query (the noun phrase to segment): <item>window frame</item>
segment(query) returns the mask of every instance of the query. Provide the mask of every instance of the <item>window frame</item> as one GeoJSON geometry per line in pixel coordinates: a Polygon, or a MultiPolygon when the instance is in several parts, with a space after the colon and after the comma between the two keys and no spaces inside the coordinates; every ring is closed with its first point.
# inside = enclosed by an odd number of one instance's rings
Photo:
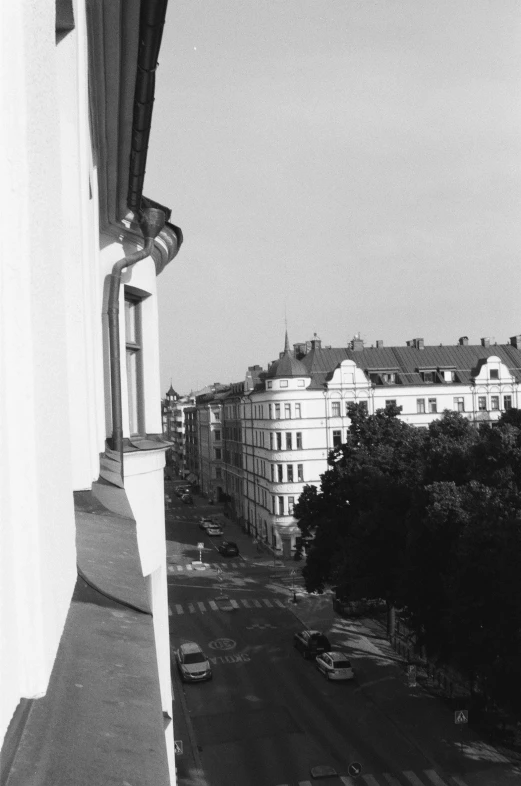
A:
{"type": "Polygon", "coordinates": [[[125,288],[124,292],[125,324],[125,335],[127,390],[127,411],[129,435],[133,437],[145,434],[144,395],[143,348],[143,327],[142,308],[143,298],[125,288]],[[131,313],[128,306],[132,306],[135,310],[131,313]],[[132,321],[130,318],[133,313],[132,321]]]}

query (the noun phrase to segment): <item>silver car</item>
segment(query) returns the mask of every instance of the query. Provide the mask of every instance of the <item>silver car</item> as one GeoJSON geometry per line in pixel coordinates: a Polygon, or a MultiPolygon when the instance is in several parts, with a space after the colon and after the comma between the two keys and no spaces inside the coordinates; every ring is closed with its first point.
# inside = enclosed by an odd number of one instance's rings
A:
{"type": "Polygon", "coordinates": [[[212,679],[212,672],[210,663],[207,657],[198,644],[194,642],[186,642],[180,646],[176,653],[176,657],[177,665],[181,678],[185,682],[192,682],[208,680],[212,679]]]}

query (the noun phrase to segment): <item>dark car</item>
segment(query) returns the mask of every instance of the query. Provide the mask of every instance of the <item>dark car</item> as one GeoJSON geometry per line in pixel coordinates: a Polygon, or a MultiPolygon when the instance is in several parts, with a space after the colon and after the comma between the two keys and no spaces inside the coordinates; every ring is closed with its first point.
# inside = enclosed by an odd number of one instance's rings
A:
{"type": "Polygon", "coordinates": [[[331,646],[329,640],[324,634],[319,631],[313,630],[304,630],[294,634],[294,647],[307,659],[315,658],[318,654],[331,651],[331,646]]]}
{"type": "Polygon", "coordinates": [[[232,556],[234,557],[239,555],[239,550],[237,545],[235,542],[227,541],[223,541],[218,547],[218,552],[224,556],[232,556]]]}
{"type": "Polygon", "coordinates": [[[193,504],[193,498],[189,493],[185,494],[181,497],[182,502],[186,504],[193,504]]]}

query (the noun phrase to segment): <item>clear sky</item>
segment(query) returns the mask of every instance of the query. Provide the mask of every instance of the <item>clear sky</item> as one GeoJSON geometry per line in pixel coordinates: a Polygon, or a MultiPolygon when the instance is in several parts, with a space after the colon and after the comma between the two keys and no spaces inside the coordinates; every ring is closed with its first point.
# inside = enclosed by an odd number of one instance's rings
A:
{"type": "Polygon", "coordinates": [[[181,394],[210,383],[242,381],[248,364],[267,365],[283,349],[286,312],[290,343],[310,339],[316,331],[324,345],[343,346],[359,331],[366,344],[404,345],[409,338],[424,337],[426,344],[453,344],[464,334],[475,344],[484,335],[501,344],[521,329],[521,2],[513,0],[170,0],[159,65],[144,194],[172,208],[172,221],[182,227],[186,239],[180,253],[160,277],[161,390],[171,383],[181,394]]]}

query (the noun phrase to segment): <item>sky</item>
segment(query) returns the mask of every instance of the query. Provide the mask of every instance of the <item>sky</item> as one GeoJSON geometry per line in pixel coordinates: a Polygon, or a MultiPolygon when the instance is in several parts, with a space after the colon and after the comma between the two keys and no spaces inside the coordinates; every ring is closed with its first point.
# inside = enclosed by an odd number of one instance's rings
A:
{"type": "Polygon", "coordinates": [[[249,365],[267,366],[283,349],[286,324],[291,345],[319,336],[325,346],[344,347],[359,332],[368,347],[381,338],[388,347],[421,336],[427,345],[454,344],[465,334],[472,344],[487,336],[501,344],[521,331],[521,3],[517,0],[191,0],[170,0],[157,72],[156,93],[144,194],[172,209],[171,221],[182,228],[185,240],[179,254],[158,281],[162,392],[172,383],[177,392],[186,393],[212,383],[241,382],[249,365]]]}

